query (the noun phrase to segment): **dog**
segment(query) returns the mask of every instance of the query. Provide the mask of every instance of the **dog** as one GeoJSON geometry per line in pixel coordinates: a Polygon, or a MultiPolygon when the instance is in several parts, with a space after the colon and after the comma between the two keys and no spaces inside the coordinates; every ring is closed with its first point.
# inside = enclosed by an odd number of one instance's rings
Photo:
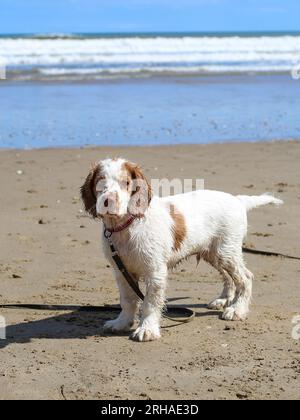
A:
{"type": "Polygon", "coordinates": [[[116,319],[107,321],[104,326],[105,330],[112,332],[130,331],[139,314],[139,324],[130,336],[136,341],[149,341],[159,339],[161,315],[166,302],[165,296],[168,270],[174,268],[177,264],[191,256],[196,256],[198,261],[202,259],[212,265],[223,277],[224,287],[222,294],[208,305],[209,309],[223,310],[222,318],[227,321],[236,320],[245,320],[248,314],[252,293],[253,274],[246,268],[243,258],[242,245],[247,232],[247,211],[271,203],[278,205],[284,202],[268,194],[258,196],[232,195],[224,192],[201,190],[165,197],[154,196],[149,182],[138,165],[121,158],[102,160],[93,166],[81,188],[81,195],[85,209],[94,219],[102,219],[106,235],[108,233],[126,268],[137,281],[144,281],[146,290],[145,298],[142,304],[113,261],[108,241],[104,235],[102,240],[104,252],[114,271],[120,294],[121,312],[116,319]]]}

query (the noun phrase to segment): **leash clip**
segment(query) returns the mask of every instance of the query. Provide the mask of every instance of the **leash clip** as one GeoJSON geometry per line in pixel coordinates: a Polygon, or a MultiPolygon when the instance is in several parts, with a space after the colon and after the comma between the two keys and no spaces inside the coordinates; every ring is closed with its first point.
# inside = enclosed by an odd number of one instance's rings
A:
{"type": "Polygon", "coordinates": [[[109,231],[106,227],[104,230],[104,236],[106,239],[110,239],[112,235],[113,232],[109,231]]]}

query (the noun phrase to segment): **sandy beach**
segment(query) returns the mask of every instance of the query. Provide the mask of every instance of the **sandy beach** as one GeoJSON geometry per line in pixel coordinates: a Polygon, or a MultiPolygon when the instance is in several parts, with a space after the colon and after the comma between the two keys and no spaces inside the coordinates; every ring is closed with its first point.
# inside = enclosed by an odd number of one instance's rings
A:
{"type": "MultiPolygon", "coordinates": [[[[292,318],[300,314],[299,261],[273,257],[246,255],[247,265],[255,273],[254,296],[250,316],[246,323],[221,321],[219,312],[208,310],[205,305],[220,292],[222,285],[217,273],[203,262],[197,267],[194,259],[182,265],[169,276],[168,298],[178,298],[174,303],[186,305],[197,312],[193,323],[163,329],[161,341],[140,344],[129,340],[128,335],[110,336],[102,333],[103,317],[96,313],[31,311],[23,309],[0,309],[0,315],[5,317],[7,325],[7,340],[0,340],[0,399],[173,399],[279,399],[300,398],[300,341],[292,338],[292,318]]],[[[0,304],[23,303],[97,305],[118,303],[118,294],[111,269],[102,255],[100,244],[101,228],[83,213],[79,195],[79,188],[92,162],[108,156],[122,156],[141,164],[149,178],[204,178],[206,188],[226,191],[235,194],[254,194],[269,191],[286,201],[281,209],[270,206],[254,210],[249,216],[249,232],[246,243],[254,248],[300,256],[299,233],[300,184],[299,177],[300,142],[286,142],[145,147],[20,150],[0,150],[1,211],[0,304]]],[[[173,324],[164,320],[164,327],[173,324]]]]}

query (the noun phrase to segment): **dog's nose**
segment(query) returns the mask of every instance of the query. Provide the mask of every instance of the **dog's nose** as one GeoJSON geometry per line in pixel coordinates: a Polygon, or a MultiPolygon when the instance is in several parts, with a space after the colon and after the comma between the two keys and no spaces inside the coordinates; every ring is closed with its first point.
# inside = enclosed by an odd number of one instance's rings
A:
{"type": "Polygon", "coordinates": [[[109,192],[106,194],[102,203],[103,203],[103,212],[109,214],[118,214],[119,208],[119,203],[118,196],[117,192],[113,191],[114,192],[109,192]]]}
{"type": "Polygon", "coordinates": [[[117,203],[118,197],[117,192],[113,191],[114,192],[109,192],[106,196],[105,202],[104,203],[105,207],[109,207],[107,206],[111,203],[117,203]]]}

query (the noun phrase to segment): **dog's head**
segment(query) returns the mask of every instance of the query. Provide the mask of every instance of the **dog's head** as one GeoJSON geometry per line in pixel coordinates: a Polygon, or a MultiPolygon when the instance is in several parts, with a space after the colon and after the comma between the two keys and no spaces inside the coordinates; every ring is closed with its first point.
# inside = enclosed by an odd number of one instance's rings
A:
{"type": "Polygon", "coordinates": [[[107,159],[94,164],[81,189],[81,195],[86,211],[95,218],[99,217],[104,218],[119,218],[127,215],[143,216],[149,205],[152,197],[151,187],[139,166],[123,159],[107,159]]]}

